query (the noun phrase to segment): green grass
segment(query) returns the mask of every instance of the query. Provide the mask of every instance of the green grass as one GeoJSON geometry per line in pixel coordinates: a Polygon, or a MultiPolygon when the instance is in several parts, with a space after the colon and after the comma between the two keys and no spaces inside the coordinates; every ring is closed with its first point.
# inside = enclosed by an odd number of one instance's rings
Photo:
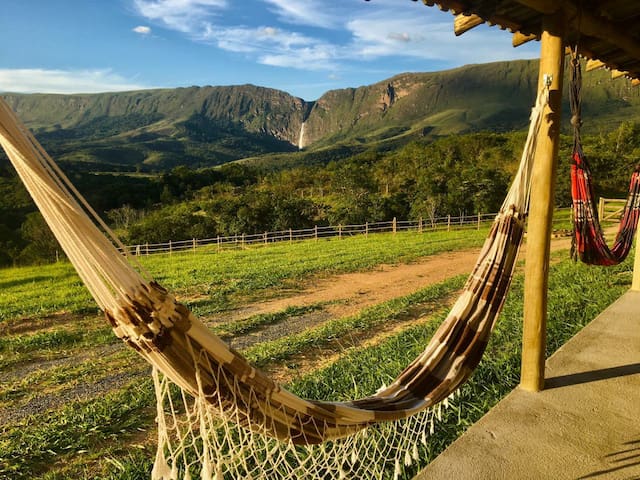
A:
{"type": "Polygon", "coordinates": [[[432,285],[409,295],[401,297],[367,308],[355,316],[341,318],[329,321],[317,327],[308,329],[303,332],[256,345],[244,352],[246,357],[256,366],[264,366],[269,363],[283,361],[300,352],[311,347],[317,347],[325,345],[341,337],[371,330],[378,326],[399,320],[407,316],[408,309],[423,304],[429,304],[432,310],[441,309],[443,300],[454,292],[462,287],[466,279],[466,275],[460,275],[432,285]]]}
{"type": "Polygon", "coordinates": [[[325,302],[301,306],[290,306],[281,311],[270,313],[254,315],[245,319],[229,322],[212,327],[211,329],[217,336],[226,337],[244,334],[266,326],[275,324],[291,317],[295,317],[322,309],[325,304],[325,302]]]}
{"type": "MultiPolygon", "coordinates": [[[[148,478],[153,455],[146,431],[153,430],[154,403],[150,381],[129,385],[92,400],[72,403],[48,413],[0,427],[0,478],[16,479],[42,477],[49,480],[70,478],[139,479],[148,478]]],[[[335,363],[297,379],[288,388],[305,397],[322,399],[341,400],[372,394],[383,383],[389,383],[424,347],[444,314],[441,308],[444,299],[461,286],[464,277],[457,277],[412,294],[367,309],[358,315],[331,321],[321,326],[249,349],[246,354],[260,365],[274,364],[354,333],[369,332],[389,321],[409,319],[417,312],[433,312],[434,321],[407,328],[371,347],[350,347],[335,363]]],[[[348,239],[256,248],[244,251],[202,255],[190,253],[168,257],[150,257],[148,267],[166,273],[165,282],[187,294],[209,278],[193,262],[211,259],[224,264],[219,270],[219,283],[236,277],[238,286],[228,296],[242,295],[245,284],[262,285],[262,293],[289,286],[291,281],[313,274],[368,268],[376,265],[367,258],[370,247],[375,261],[408,261],[443,246],[425,243],[419,234],[383,235],[348,239]],[[308,270],[301,266],[288,266],[304,255],[323,257],[308,260],[316,266],[308,270]],[[275,281],[270,281],[270,268],[282,269],[288,273],[275,281]],[[180,278],[179,271],[194,271],[190,278],[180,278]]],[[[458,403],[448,411],[421,456],[425,464],[489,409],[516,385],[519,378],[522,307],[522,277],[517,276],[483,361],[463,390],[458,403]]],[[[564,260],[552,266],[550,280],[548,353],[554,351],[629,287],[630,279],[630,260],[621,266],[606,269],[585,266],[564,260]]],[[[71,348],[89,348],[110,334],[105,327],[83,330],[72,326],[61,332],[53,328],[34,334],[10,335],[0,341],[0,355],[11,355],[9,364],[32,358],[39,352],[56,354],[71,348]]],[[[34,372],[4,388],[0,400],[5,403],[31,395],[39,389],[61,388],[97,371],[101,375],[118,365],[118,371],[126,367],[130,353],[113,355],[114,359],[91,359],[96,369],[81,365],[68,368],[34,372]]],[[[0,270],[0,285],[9,290],[22,288],[26,299],[31,298],[24,286],[50,285],[48,293],[51,298],[57,293],[52,283],[28,275],[45,277],[48,268],[63,280],[70,270],[67,264],[33,269],[10,269],[19,275],[11,276],[0,270]]],[[[220,333],[237,334],[280,321],[281,317],[305,314],[311,306],[250,318],[236,325],[219,325],[220,333]]],[[[483,233],[466,232],[473,240],[461,239],[459,246],[481,241],[483,233]]],[[[410,478],[418,466],[405,471],[405,478],[410,478]]],[[[16,301],[15,311],[28,310],[16,301]]],[[[51,305],[58,305],[61,300],[51,299],[51,305]]],[[[0,307],[4,296],[4,288],[0,293],[0,307]]]]}
{"type": "MultiPolygon", "coordinates": [[[[410,262],[420,257],[459,249],[481,246],[487,230],[476,231],[435,232],[422,234],[411,232],[352,237],[341,240],[337,239],[278,244],[266,247],[254,247],[239,251],[212,252],[206,249],[170,255],[154,255],[141,258],[141,262],[159,282],[185,299],[196,315],[204,315],[225,310],[235,305],[241,300],[261,298],[289,289],[296,289],[310,275],[341,273],[369,269],[383,263],[410,262]]],[[[97,307],[75,273],[71,265],[66,263],[36,267],[0,269],[0,321],[11,319],[48,315],[63,311],[75,313],[97,312],[97,307]]]]}

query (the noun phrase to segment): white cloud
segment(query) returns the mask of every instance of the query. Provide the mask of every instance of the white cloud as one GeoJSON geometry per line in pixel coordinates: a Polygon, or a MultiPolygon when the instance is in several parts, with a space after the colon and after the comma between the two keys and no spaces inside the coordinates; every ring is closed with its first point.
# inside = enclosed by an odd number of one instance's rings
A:
{"type": "Polygon", "coordinates": [[[36,69],[0,69],[0,91],[27,93],[94,93],[110,91],[121,91],[145,89],[150,87],[132,82],[109,70],[58,70],[36,69]]]}
{"type": "Polygon", "coordinates": [[[332,69],[336,67],[334,60],[337,47],[322,40],[270,26],[253,28],[241,27],[232,27],[228,28],[209,25],[207,29],[199,38],[203,41],[213,42],[220,48],[228,51],[253,55],[259,63],[266,65],[295,68],[306,70],[321,70],[332,69]]]}
{"type": "Polygon", "coordinates": [[[138,13],[147,19],[158,22],[171,29],[186,33],[195,33],[200,31],[209,19],[217,15],[221,9],[227,8],[227,0],[134,0],[134,6],[138,13]]]}
{"type": "Polygon", "coordinates": [[[139,25],[141,26],[137,26],[132,29],[133,32],[143,35],[149,35],[151,32],[151,28],[147,26],[139,25]]]}
{"type": "Polygon", "coordinates": [[[328,28],[336,26],[339,22],[339,18],[335,15],[329,13],[329,6],[317,0],[262,0],[274,7],[273,11],[278,15],[279,20],[287,23],[328,28]]]}
{"type": "Polygon", "coordinates": [[[373,14],[363,15],[348,22],[346,27],[351,33],[353,38],[351,50],[358,56],[373,60],[382,57],[394,56],[443,61],[456,65],[522,58],[528,56],[534,56],[538,47],[534,45],[513,49],[508,34],[496,28],[482,26],[457,38],[453,32],[453,17],[448,17],[439,12],[432,12],[424,7],[425,12],[421,15],[412,15],[410,11],[398,15],[397,8],[393,16],[390,11],[378,11],[373,14]]]}
{"type": "Polygon", "coordinates": [[[406,9],[398,8],[397,0],[378,0],[356,6],[346,2],[340,3],[328,0],[261,0],[275,17],[272,24],[265,26],[250,26],[231,23],[224,15],[238,5],[227,0],[132,0],[139,13],[148,20],[183,33],[194,41],[215,45],[220,49],[241,54],[261,64],[307,70],[327,70],[332,71],[353,68],[354,62],[371,62],[383,58],[397,59],[405,58],[429,61],[437,60],[443,65],[457,66],[467,63],[476,63],[536,56],[537,46],[528,45],[516,50],[511,47],[507,34],[495,28],[479,27],[459,38],[453,34],[453,16],[409,2],[406,9]],[[282,23],[333,29],[330,37],[314,31],[282,28],[282,23]]]}

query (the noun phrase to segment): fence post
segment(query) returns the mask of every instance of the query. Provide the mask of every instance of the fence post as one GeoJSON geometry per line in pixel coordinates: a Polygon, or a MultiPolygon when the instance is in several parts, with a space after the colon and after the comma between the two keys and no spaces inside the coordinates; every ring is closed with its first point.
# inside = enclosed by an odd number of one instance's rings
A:
{"type": "Polygon", "coordinates": [[[264,243],[267,244],[268,242],[268,234],[265,230],[264,235],[264,243]]]}
{"type": "Polygon", "coordinates": [[[477,229],[478,230],[480,229],[481,217],[481,216],[480,212],[478,212],[477,229]]]}
{"type": "Polygon", "coordinates": [[[218,235],[217,238],[217,251],[219,254],[221,247],[221,242],[220,235],[218,235]]]}
{"type": "Polygon", "coordinates": [[[422,233],[423,231],[423,220],[422,216],[419,218],[418,233],[422,233]]]}
{"type": "Polygon", "coordinates": [[[147,241],[146,246],[146,254],[148,257],[149,253],[149,245],[147,241]]]}
{"type": "Polygon", "coordinates": [[[170,239],[168,243],[169,247],[169,253],[171,256],[172,252],[172,242],[170,239]]]}
{"type": "Polygon", "coordinates": [[[365,237],[368,238],[369,228],[369,224],[367,221],[365,224],[365,237]]]}
{"type": "Polygon", "coordinates": [[[137,245],[135,251],[135,255],[139,257],[141,252],[140,251],[140,245],[137,245]]]}
{"type": "Polygon", "coordinates": [[[291,245],[293,238],[292,231],[291,227],[289,230],[289,242],[291,245]]]}
{"type": "Polygon", "coordinates": [[[598,206],[598,212],[599,218],[601,221],[604,217],[605,205],[605,200],[602,196],[601,198],[600,196],[598,206]]]}
{"type": "Polygon", "coordinates": [[[318,226],[316,225],[314,225],[314,238],[316,242],[318,239],[318,226]]]}
{"type": "Polygon", "coordinates": [[[195,254],[197,243],[197,241],[194,237],[193,239],[193,251],[195,254]]]}
{"type": "Polygon", "coordinates": [[[241,240],[241,248],[244,249],[245,247],[245,233],[242,233],[241,240]]]}
{"type": "Polygon", "coordinates": [[[464,213],[461,213],[460,220],[460,225],[462,226],[464,222],[464,213]]]}
{"type": "Polygon", "coordinates": [[[339,225],[338,228],[339,239],[342,239],[342,225],[339,225]]]}
{"type": "Polygon", "coordinates": [[[396,217],[393,217],[392,226],[393,235],[394,234],[396,234],[397,228],[397,221],[396,217]]]}
{"type": "Polygon", "coordinates": [[[447,216],[447,231],[450,231],[451,225],[451,216],[449,213],[447,216]]]}

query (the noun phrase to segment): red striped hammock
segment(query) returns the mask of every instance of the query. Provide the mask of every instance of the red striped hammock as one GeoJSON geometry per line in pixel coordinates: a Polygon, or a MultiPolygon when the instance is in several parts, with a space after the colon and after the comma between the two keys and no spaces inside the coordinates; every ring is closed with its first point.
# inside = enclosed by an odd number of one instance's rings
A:
{"type": "Polygon", "coordinates": [[[603,234],[597,210],[591,172],[587,159],[583,152],[580,138],[581,114],[581,73],[579,60],[575,56],[572,60],[570,95],[570,101],[572,113],[572,122],[574,129],[574,142],[571,166],[571,187],[573,210],[573,234],[572,257],[588,264],[608,266],[618,264],[626,258],[631,248],[640,215],[640,164],[637,165],[631,177],[628,195],[615,241],[611,249],[607,244],[603,234]]]}

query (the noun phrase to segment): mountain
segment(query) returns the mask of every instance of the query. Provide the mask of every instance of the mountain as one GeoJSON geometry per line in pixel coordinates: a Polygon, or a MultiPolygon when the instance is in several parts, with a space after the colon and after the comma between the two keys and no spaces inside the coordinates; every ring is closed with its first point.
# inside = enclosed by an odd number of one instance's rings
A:
{"type": "MultiPolygon", "coordinates": [[[[328,91],[315,101],[309,102],[277,90],[249,85],[213,87],[197,87],[83,95],[7,94],[2,95],[57,159],[90,170],[163,170],[182,164],[196,167],[216,165],[242,158],[277,152],[292,152],[301,146],[311,150],[344,145],[361,145],[439,136],[482,130],[505,131],[522,128],[527,124],[530,108],[534,98],[537,73],[537,61],[515,61],[473,65],[434,73],[405,73],[369,86],[328,91]]],[[[627,80],[610,81],[608,72],[592,72],[584,76],[583,89],[585,130],[612,129],[622,120],[640,119],[640,89],[631,87],[627,80]]]]}

